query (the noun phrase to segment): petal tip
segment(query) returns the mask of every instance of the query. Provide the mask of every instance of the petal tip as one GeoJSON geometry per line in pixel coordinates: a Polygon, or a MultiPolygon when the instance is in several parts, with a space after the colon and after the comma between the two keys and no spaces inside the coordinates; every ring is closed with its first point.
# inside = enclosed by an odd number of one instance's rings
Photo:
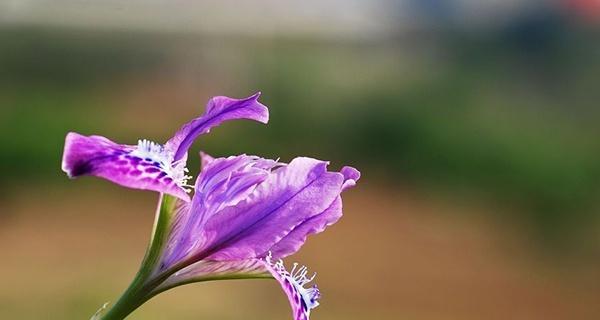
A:
{"type": "Polygon", "coordinates": [[[254,100],[256,104],[257,109],[258,113],[255,119],[253,119],[257,121],[266,125],[269,121],[270,116],[268,107],[257,100],[263,94],[259,91],[253,95],[249,98],[254,100]]]}
{"type": "Polygon", "coordinates": [[[68,132],[65,138],[63,153],[61,164],[61,168],[63,172],[65,172],[70,179],[73,179],[80,175],[80,172],[86,171],[79,167],[78,163],[76,160],[75,149],[76,149],[75,145],[79,139],[86,137],[78,133],[74,132],[68,132]]]}
{"type": "Polygon", "coordinates": [[[340,171],[340,172],[344,177],[344,182],[342,186],[342,190],[345,190],[356,185],[357,181],[359,180],[361,176],[361,172],[355,168],[350,166],[344,166],[340,171]]]}
{"type": "Polygon", "coordinates": [[[215,160],[215,158],[208,154],[203,151],[201,151],[199,152],[201,160],[201,165],[202,169],[206,168],[209,164],[215,160]]]}

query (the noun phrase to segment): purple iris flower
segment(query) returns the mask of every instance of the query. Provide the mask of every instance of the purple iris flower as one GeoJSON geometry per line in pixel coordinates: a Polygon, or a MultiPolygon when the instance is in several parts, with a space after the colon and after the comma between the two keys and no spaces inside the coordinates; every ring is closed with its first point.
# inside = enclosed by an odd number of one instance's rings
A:
{"type": "Polygon", "coordinates": [[[62,168],[71,177],[86,175],[101,177],[126,187],[158,191],[160,196],[153,233],[147,253],[134,281],[112,308],[98,313],[93,319],[122,319],[146,301],[161,292],[180,285],[194,282],[225,279],[273,277],[280,283],[290,302],[295,320],[309,320],[310,310],[317,306],[320,293],[316,286],[306,287],[315,277],[308,275],[307,268],[295,265],[288,273],[281,259],[298,251],[310,234],[321,232],[340,218],[342,214],[341,192],[357,183],[360,174],[355,168],[344,167],[338,172],[327,171],[327,162],[305,157],[296,158],[288,163],[246,155],[217,158],[201,153],[202,169],[193,186],[188,184],[190,177],[186,166],[187,152],[195,139],[226,120],[247,119],[268,123],[268,108],[258,101],[259,93],[244,99],[233,99],[226,97],[214,97],[209,101],[204,114],[183,126],[172,138],[163,145],[141,139],[137,145],[122,145],[99,136],[85,136],[70,132],[66,138],[62,168]],[[195,191],[190,199],[191,190],[195,191]]]}

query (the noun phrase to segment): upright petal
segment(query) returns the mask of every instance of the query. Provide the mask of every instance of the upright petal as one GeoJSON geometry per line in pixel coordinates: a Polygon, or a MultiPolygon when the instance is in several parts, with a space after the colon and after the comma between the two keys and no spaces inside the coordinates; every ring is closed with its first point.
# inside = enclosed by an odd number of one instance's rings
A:
{"type": "Polygon", "coordinates": [[[248,119],[257,121],[263,123],[267,123],[269,116],[267,107],[258,101],[261,92],[259,92],[251,96],[243,99],[235,99],[223,96],[213,97],[208,103],[204,114],[186,124],[166,143],[165,147],[174,154],[174,161],[178,161],[179,159],[183,158],[187,151],[198,136],[207,133],[211,128],[216,126],[227,120],[240,119],[248,119]]]}
{"type": "Polygon", "coordinates": [[[140,142],[141,146],[135,146],[118,144],[104,137],[98,136],[85,136],[71,132],[66,137],[62,163],[62,169],[72,178],[84,175],[89,175],[103,178],[123,186],[139,189],[151,190],[170,194],[189,202],[189,198],[182,183],[182,178],[172,170],[170,163],[163,163],[162,159],[147,154],[142,149],[146,147],[150,148],[156,145],[150,145],[145,142],[140,142]]]}
{"type": "Polygon", "coordinates": [[[219,260],[234,260],[261,257],[274,245],[299,225],[312,217],[322,213],[329,207],[339,195],[345,178],[341,173],[327,171],[327,163],[322,161],[309,158],[296,158],[287,166],[277,169],[244,200],[233,206],[226,207],[208,219],[203,229],[207,242],[204,249],[208,259],[219,260]]]}
{"type": "Polygon", "coordinates": [[[266,180],[272,168],[281,165],[276,161],[243,154],[238,156],[232,156],[225,158],[213,158],[205,153],[201,153],[203,168],[196,182],[195,187],[196,192],[193,200],[196,205],[206,207],[210,207],[213,213],[225,207],[235,205],[253,191],[255,186],[266,180]]]}
{"type": "Polygon", "coordinates": [[[182,211],[175,224],[170,236],[169,242],[171,245],[165,255],[164,264],[167,267],[187,256],[196,252],[204,242],[205,238],[202,229],[206,220],[224,207],[234,206],[253,192],[257,185],[266,180],[270,173],[271,168],[279,164],[275,161],[247,155],[232,156],[225,158],[213,158],[206,154],[201,153],[203,168],[195,184],[195,192],[189,211],[182,211]]]}

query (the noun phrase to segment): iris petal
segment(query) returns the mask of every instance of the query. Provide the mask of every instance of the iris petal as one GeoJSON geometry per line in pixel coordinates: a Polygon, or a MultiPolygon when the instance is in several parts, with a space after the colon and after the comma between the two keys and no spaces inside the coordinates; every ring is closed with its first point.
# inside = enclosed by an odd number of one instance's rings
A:
{"type": "Polygon", "coordinates": [[[241,155],[215,159],[205,154],[201,154],[204,165],[203,169],[196,182],[194,195],[192,202],[187,211],[182,211],[175,223],[169,239],[170,246],[165,255],[164,266],[169,267],[182,259],[199,252],[206,239],[203,228],[206,221],[225,207],[234,206],[253,192],[257,185],[265,181],[270,173],[270,169],[278,164],[276,161],[264,159],[255,156],[241,155]]]}
{"type": "Polygon", "coordinates": [[[72,132],[67,134],[63,156],[62,169],[72,178],[85,175],[90,175],[104,178],[120,185],[132,188],[157,191],[173,195],[185,201],[189,201],[189,197],[184,188],[177,183],[176,179],[169,171],[165,169],[165,165],[171,165],[157,162],[157,159],[143,158],[136,153],[136,146],[118,144],[104,137],[98,136],[85,136],[72,132]]]}
{"type": "Polygon", "coordinates": [[[295,262],[293,268],[290,272],[287,271],[281,259],[275,262],[271,261],[270,255],[265,258],[265,265],[274,278],[278,281],[288,298],[293,314],[294,320],[308,320],[312,309],[316,308],[319,304],[320,292],[316,285],[309,287],[304,287],[313,280],[316,274],[312,275],[311,277],[307,277],[307,268],[303,266],[299,267],[295,262]]]}
{"type": "Polygon", "coordinates": [[[126,187],[156,191],[171,194],[185,201],[190,201],[187,182],[189,178],[186,167],[187,151],[197,136],[208,132],[212,128],[227,120],[242,119],[251,119],[264,123],[268,122],[268,108],[258,101],[259,93],[244,99],[234,99],[222,96],[214,97],[209,100],[204,114],[183,126],[164,146],[145,140],[140,140],[137,146],[118,144],[106,138],[99,136],[91,136],[87,137],[76,133],[69,133],[66,138],[62,168],[71,177],[90,175],[101,177],[126,187]]]}
{"type": "Polygon", "coordinates": [[[297,226],[268,250],[276,257],[283,258],[297,252],[306,241],[309,235],[322,232],[329,226],[332,225],[340,219],[342,215],[342,204],[341,197],[337,197],[329,207],[321,213],[306,220],[297,226]]]}
{"type": "Polygon", "coordinates": [[[242,155],[223,158],[215,158],[201,153],[203,169],[196,182],[194,198],[189,204],[179,200],[167,236],[167,240],[158,265],[154,272],[156,276],[165,275],[159,286],[152,291],[156,294],[183,284],[209,280],[268,277],[269,274],[280,283],[290,302],[295,320],[309,320],[310,310],[318,306],[319,290],[315,287],[304,287],[313,279],[307,277],[306,268],[295,265],[291,272],[286,271],[280,258],[297,252],[311,234],[320,232],[337,221],[342,215],[341,192],[355,184],[360,177],[358,170],[347,166],[338,172],[327,171],[327,162],[309,158],[297,158],[286,164],[254,156],[242,155]],[[272,257],[280,261],[271,262],[272,257]]]}
{"type": "Polygon", "coordinates": [[[208,219],[203,229],[207,242],[205,250],[210,252],[209,259],[220,260],[233,260],[260,257],[274,245],[297,226],[308,219],[325,211],[340,194],[344,178],[340,173],[327,171],[327,163],[319,160],[308,158],[296,158],[288,165],[276,170],[245,199],[234,206],[227,207],[208,219]]]}
{"type": "Polygon", "coordinates": [[[209,132],[209,130],[227,120],[240,119],[248,119],[257,121],[263,123],[267,123],[269,118],[268,108],[259,102],[260,92],[243,99],[234,99],[223,96],[212,97],[207,104],[205,113],[201,116],[189,122],[180,128],[180,129],[164,146],[174,154],[174,162],[184,157],[184,156],[194,141],[198,136],[209,132]]]}

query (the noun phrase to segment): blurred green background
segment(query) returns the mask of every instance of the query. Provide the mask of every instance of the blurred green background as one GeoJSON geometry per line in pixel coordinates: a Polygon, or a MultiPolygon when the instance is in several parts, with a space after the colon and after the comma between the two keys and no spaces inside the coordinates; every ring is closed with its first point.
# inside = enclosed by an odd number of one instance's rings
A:
{"type": "MultiPolygon", "coordinates": [[[[0,245],[4,256],[0,265],[0,313],[8,319],[88,319],[104,301],[114,300],[129,282],[142,256],[152,223],[156,194],[127,190],[90,177],[70,182],[59,169],[65,133],[101,134],[119,142],[135,144],[139,137],[164,142],[179,126],[202,112],[206,100],[215,95],[243,97],[262,90],[261,101],[270,107],[271,121],[267,127],[249,122],[228,123],[198,140],[191,153],[201,150],[217,156],[247,153],[284,160],[301,154],[330,160],[333,168],[352,164],[364,173],[359,186],[345,194],[345,217],[335,227],[311,239],[296,258],[319,272],[318,282],[323,292],[322,306],[314,311],[314,319],[597,319],[600,315],[600,125],[600,40],[600,2],[595,0],[531,1],[402,0],[277,2],[268,0],[180,2],[56,1],[33,0],[0,2],[0,170],[0,245]]],[[[288,304],[273,281],[249,280],[186,286],[161,295],[131,315],[132,319],[286,319],[288,304]]],[[[193,156],[189,167],[196,173],[200,162],[193,156]]]]}

